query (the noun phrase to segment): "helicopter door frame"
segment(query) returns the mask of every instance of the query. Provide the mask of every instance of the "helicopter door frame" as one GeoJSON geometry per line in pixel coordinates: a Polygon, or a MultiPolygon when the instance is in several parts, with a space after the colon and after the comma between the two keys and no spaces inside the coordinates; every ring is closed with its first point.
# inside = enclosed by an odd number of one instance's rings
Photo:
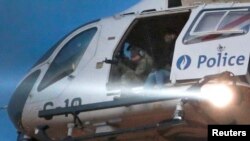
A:
{"type": "MultiPolygon", "coordinates": [[[[248,39],[250,35],[250,30],[245,31],[245,27],[247,24],[246,18],[249,18],[248,14],[250,14],[249,10],[248,12],[249,7],[236,6],[234,7],[210,8],[199,8],[193,11],[191,17],[183,29],[180,35],[177,40],[177,44],[172,66],[171,81],[181,81],[186,80],[199,79],[204,77],[210,75],[221,73],[225,71],[229,71],[237,75],[245,75],[247,71],[247,67],[249,59],[249,49],[245,46],[249,43],[248,39]],[[215,28],[212,28],[205,32],[193,33],[201,24],[207,13],[218,13],[223,12],[223,15],[215,21],[213,20],[208,20],[212,22],[218,22],[215,24],[215,28]],[[228,21],[231,13],[238,13],[242,12],[246,14],[239,15],[238,19],[230,19],[234,21],[228,21]],[[244,31],[242,34],[240,30],[244,31]]],[[[202,25],[211,25],[206,22],[202,25]]]]}
{"type": "MultiPolygon", "coordinates": [[[[188,20],[190,16],[191,11],[190,11],[194,6],[191,7],[179,8],[178,9],[176,8],[160,12],[155,13],[155,12],[148,13],[150,12],[141,13],[141,15],[137,15],[137,16],[130,25],[126,32],[125,33],[122,37],[119,43],[115,49],[113,53],[112,59],[114,60],[117,56],[123,47],[124,44],[126,40],[127,40],[131,33],[138,23],[139,22],[142,20],[151,18],[155,18],[159,16],[165,16],[177,14],[183,14],[184,16],[185,12],[188,16],[186,20],[182,26],[184,27],[188,20]]],[[[115,70],[114,65],[112,63],[109,75],[108,83],[107,84],[107,88],[108,90],[112,90],[113,89],[118,87],[116,86],[112,86],[115,84],[114,80],[113,76],[112,76],[115,70]]],[[[179,36],[180,32],[179,32],[177,36],[179,36]]],[[[174,49],[173,52],[175,51],[174,49]]],[[[180,30],[181,32],[181,29],[180,30]]],[[[170,84],[170,81],[169,82],[170,84]]]]}

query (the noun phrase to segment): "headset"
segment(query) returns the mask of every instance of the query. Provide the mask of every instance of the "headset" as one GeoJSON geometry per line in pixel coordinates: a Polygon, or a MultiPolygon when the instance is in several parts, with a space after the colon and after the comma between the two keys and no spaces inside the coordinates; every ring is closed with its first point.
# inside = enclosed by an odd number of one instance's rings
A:
{"type": "Polygon", "coordinates": [[[144,57],[145,55],[145,51],[144,51],[138,47],[130,44],[128,43],[126,43],[124,44],[123,53],[122,52],[123,56],[129,59],[133,58],[132,57],[131,49],[132,51],[132,49],[136,49],[137,52],[139,56],[144,57]]]}
{"type": "Polygon", "coordinates": [[[144,51],[140,49],[139,51],[139,55],[142,57],[146,56],[145,55],[145,51],[144,51]]]}

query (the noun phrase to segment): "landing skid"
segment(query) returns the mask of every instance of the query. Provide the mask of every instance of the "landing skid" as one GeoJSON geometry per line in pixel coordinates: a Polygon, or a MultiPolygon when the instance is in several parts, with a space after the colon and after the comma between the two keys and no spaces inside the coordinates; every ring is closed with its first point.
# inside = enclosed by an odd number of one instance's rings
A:
{"type": "MultiPolygon", "coordinates": [[[[121,129],[109,132],[96,133],[88,136],[75,137],[71,137],[69,136],[62,140],[60,141],[82,141],[94,139],[99,138],[115,138],[116,136],[128,133],[142,132],[145,131],[155,129],[169,128],[175,126],[180,125],[185,123],[185,121],[176,119],[171,119],[169,120],[165,120],[161,122],[155,124],[151,124],[143,126],[132,128],[121,129]]],[[[37,134],[36,134],[38,138],[44,140],[48,141],[52,141],[52,139],[50,139],[46,133],[46,130],[50,127],[46,126],[41,126],[37,128],[37,134]]]]}

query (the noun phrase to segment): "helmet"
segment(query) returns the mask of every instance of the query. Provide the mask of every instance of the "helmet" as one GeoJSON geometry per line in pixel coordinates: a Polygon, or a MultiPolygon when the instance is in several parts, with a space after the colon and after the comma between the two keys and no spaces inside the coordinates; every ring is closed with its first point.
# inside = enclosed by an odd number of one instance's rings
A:
{"type": "Polygon", "coordinates": [[[125,43],[124,46],[123,50],[123,54],[125,58],[131,59],[131,50],[130,52],[131,45],[129,43],[125,43]]]}

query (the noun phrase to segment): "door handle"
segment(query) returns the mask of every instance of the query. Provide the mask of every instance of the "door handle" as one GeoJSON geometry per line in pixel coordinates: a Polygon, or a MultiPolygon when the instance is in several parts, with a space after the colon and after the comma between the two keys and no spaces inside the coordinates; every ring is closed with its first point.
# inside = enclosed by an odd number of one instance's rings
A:
{"type": "Polygon", "coordinates": [[[75,77],[75,75],[73,74],[71,74],[69,75],[68,76],[69,79],[74,79],[75,77]]]}

